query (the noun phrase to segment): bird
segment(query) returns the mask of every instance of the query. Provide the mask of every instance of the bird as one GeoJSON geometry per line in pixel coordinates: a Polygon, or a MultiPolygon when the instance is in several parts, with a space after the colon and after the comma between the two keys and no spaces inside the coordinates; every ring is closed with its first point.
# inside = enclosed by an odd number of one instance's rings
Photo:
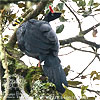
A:
{"type": "Polygon", "coordinates": [[[43,69],[44,74],[48,77],[48,80],[54,84],[55,84],[57,92],[63,93],[65,92],[65,88],[63,87],[63,83],[66,86],[68,86],[68,84],[65,73],[62,67],[61,62],[61,61],[58,56],[59,48],[59,41],[57,37],[56,32],[54,31],[49,23],[49,22],[54,20],[60,17],[61,15],[61,13],[59,12],[54,12],[51,6],[49,6],[50,12],[46,15],[44,19],[42,20],[31,19],[23,23],[18,29],[16,33],[19,49],[27,55],[29,56],[37,59],[40,60],[40,63],[44,62],[43,69]]]}

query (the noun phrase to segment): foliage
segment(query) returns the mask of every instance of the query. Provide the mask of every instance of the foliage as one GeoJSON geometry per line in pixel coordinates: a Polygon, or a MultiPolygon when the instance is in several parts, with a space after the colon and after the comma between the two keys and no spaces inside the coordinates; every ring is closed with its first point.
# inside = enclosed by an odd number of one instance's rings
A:
{"type": "Polygon", "coordinates": [[[45,83],[39,80],[38,80],[34,82],[31,92],[32,95],[34,100],[45,100],[43,99],[47,100],[51,100],[60,99],[62,98],[60,94],[55,91],[56,90],[55,85],[49,82],[47,82],[45,83]]]}
{"type": "Polygon", "coordinates": [[[65,87],[66,89],[66,90],[62,95],[65,100],[77,100],[74,93],[72,91],[65,87]]]}
{"type": "Polygon", "coordinates": [[[100,74],[97,72],[96,71],[93,71],[91,72],[91,77],[90,78],[93,78],[93,80],[100,80],[100,74]],[[96,75],[95,77],[94,75],[96,75]],[[94,77],[93,76],[94,76],[94,77]]]}
{"type": "Polygon", "coordinates": [[[68,81],[68,84],[74,86],[76,86],[82,84],[82,82],[76,81],[68,81]]]}
{"type": "Polygon", "coordinates": [[[62,32],[64,28],[64,24],[61,25],[56,27],[56,33],[61,33],[62,32]]]}

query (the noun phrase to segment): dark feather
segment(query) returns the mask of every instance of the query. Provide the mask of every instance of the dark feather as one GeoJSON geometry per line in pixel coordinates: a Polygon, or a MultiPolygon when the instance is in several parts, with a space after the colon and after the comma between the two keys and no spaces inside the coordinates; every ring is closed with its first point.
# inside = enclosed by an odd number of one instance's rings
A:
{"type": "Polygon", "coordinates": [[[64,84],[67,86],[68,86],[66,79],[66,76],[63,69],[62,68],[61,63],[60,65],[60,61],[58,57],[59,45],[58,39],[55,32],[54,31],[51,27],[49,23],[48,22],[57,18],[61,15],[60,13],[58,14],[53,13],[53,16],[50,12],[45,18],[44,20],[46,21],[40,21],[33,19],[30,20],[22,24],[18,29],[16,33],[19,47],[26,55],[33,57],[40,60],[40,62],[44,61],[44,67],[43,65],[44,74],[48,77],[49,81],[55,84],[58,91],[62,93],[65,91],[64,87],[61,85],[64,84]],[[48,20],[47,18],[48,16],[48,20]]]}
{"type": "Polygon", "coordinates": [[[66,79],[66,76],[64,70],[63,70],[61,65],[60,62],[59,58],[56,56],[50,55],[49,54],[45,60],[43,68],[44,72],[44,74],[48,77],[49,81],[55,84],[56,86],[57,91],[62,92],[60,93],[64,93],[65,90],[63,86],[61,85],[64,84],[66,86],[68,86],[66,79]]]}

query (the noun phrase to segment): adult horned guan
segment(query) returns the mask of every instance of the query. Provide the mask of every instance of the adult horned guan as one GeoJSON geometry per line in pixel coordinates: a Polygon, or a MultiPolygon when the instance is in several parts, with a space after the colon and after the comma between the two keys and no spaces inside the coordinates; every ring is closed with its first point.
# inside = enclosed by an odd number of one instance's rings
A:
{"type": "Polygon", "coordinates": [[[45,16],[44,20],[39,20],[31,19],[23,23],[18,29],[16,33],[17,37],[18,45],[21,51],[22,51],[27,55],[37,59],[41,61],[40,62],[44,61],[43,69],[44,73],[48,78],[50,82],[54,83],[56,86],[57,91],[64,93],[65,89],[62,85],[63,84],[67,86],[68,86],[66,79],[66,76],[62,67],[60,63],[60,59],[58,58],[59,44],[58,39],[55,32],[54,31],[51,27],[49,23],[51,21],[60,17],[61,13],[55,13],[50,6],[50,12],[45,16]]]}

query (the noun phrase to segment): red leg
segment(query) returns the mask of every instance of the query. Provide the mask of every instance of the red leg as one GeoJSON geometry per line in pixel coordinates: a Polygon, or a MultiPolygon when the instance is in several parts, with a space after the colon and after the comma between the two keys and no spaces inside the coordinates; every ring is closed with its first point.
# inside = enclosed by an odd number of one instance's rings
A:
{"type": "Polygon", "coordinates": [[[42,66],[41,65],[40,61],[39,60],[38,67],[42,66]]]}

